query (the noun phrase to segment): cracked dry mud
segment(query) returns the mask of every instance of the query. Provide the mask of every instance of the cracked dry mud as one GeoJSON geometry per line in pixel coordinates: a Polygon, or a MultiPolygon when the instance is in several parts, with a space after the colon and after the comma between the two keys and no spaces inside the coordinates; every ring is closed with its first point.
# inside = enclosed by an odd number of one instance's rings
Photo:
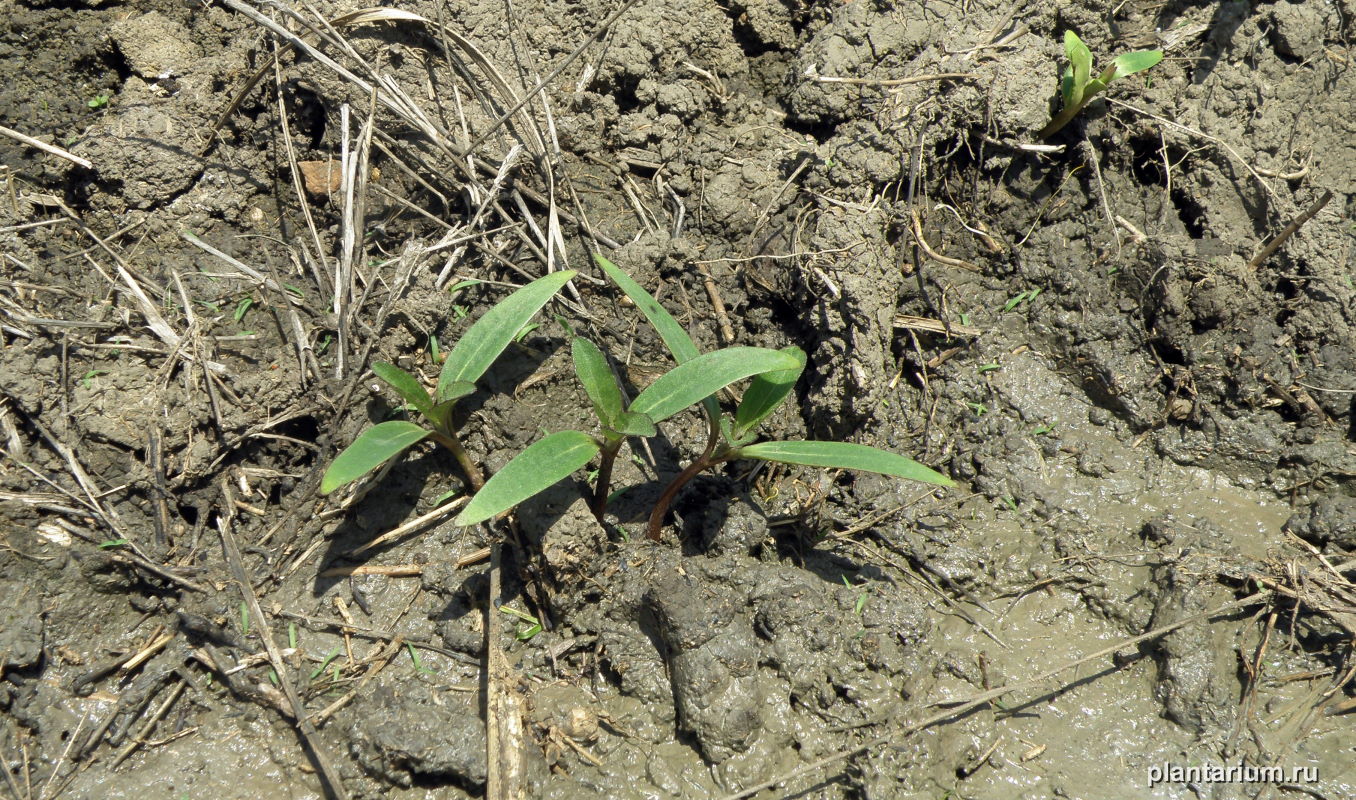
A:
{"type": "MultiPolygon", "coordinates": [[[[424,130],[379,103],[347,327],[332,304],[344,236],[342,195],[295,185],[290,160],[325,170],[367,121],[373,98],[316,58],[284,52],[213,137],[212,124],[274,52],[274,36],[230,5],[0,0],[0,124],[89,160],[90,170],[0,135],[0,716],[6,791],[18,798],[482,797],[490,791],[484,672],[490,651],[504,653],[521,707],[522,797],[702,798],[727,795],[860,748],[755,796],[843,798],[1222,798],[1356,795],[1348,701],[1356,511],[1356,140],[1351,123],[1353,2],[957,3],[641,0],[479,148],[475,182],[427,130],[461,146],[512,107],[457,37],[465,37],[517,94],[561,64],[618,6],[598,1],[397,5],[447,29],[406,20],[339,26],[352,51],[323,49],[365,79],[378,72],[428,114],[424,130]],[[320,471],[360,430],[401,405],[361,369],[379,359],[434,376],[430,339],[446,347],[511,284],[542,274],[546,257],[587,273],[491,371],[466,407],[466,446],[491,472],[545,432],[590,426],[560,317],[616,357],[629,388],[642,388],[670,363],[662,344],[588,265],[595,247],[656,293],[701,345],[802,346],[810,367],[768,435],[853,440],[911,455],[960,481],[943,492],[870,475],[733,465],[685,489],[659,545],[642,537],[649,507],[707,435],[694,412],[618,463],[619,496],[604,527],[584,507],[582,474],[522,505],[516,532],[438,523],[354,553],[462,487],[450,457],[416,448],[354,500],[316,495],[320,471]],[[1039,152],[1028,146],[1051,114],[1066,27],[1076,30],[1100,60],[1138,47],[1164,49],[1163,64],[1117,84],[1039,152]],[[1309,784],[1146,782],[1151,767],[1173,765],[1316,767],[1309,784]],[[1117,652],[918,731],[946,703],[1024,681],[1108,647],[1117,652]],[[544,624],[499,612],[500,636],[486,641],[489,569],[476,550],[503,541],[503,604],[544,624]],[[266,624],[315,730],[298,736],[259,627],[266,624]],[[244,612],[219,528],[235,539],[266,621],[244,612]],[[1333,197],[1260,264],[1254,256],[1328,191],[1333,197]],[[286,289],[271,289],[186,240],[186,230],[286,289]],[[1201,616],[1261,588],[1275,593],[1219,616],[1201,616]],[[327,787],[316,750],[328,759],[341,788],[327,787]]],[[[357,7],[320,2],[327,19],[357,7]]]]}

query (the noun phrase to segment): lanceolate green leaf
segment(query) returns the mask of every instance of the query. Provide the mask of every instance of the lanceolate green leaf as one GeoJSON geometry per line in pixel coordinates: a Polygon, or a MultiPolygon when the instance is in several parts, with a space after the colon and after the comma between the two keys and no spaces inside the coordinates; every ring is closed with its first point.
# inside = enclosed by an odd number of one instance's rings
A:
{"type": "MultiPolygon", "coordinates": [[[[700,353],[695,343],[680,323],[661,306],[653,296],[616,265],[599,254],[595,254],[595,261],[608,277],[617,284],[639,309],[659,335],[677,363],[681,364],[696,358],[700,353]]],[[[709,420],[720,419],[720,410],[715,397],[708,397],[701,400],[709,420]]]]}
{"type": "Polygon", "coordinates": [[[1119,78],[1148,69],[1158,64],[1163,58],[1163,53],[1157,50],[1133,51],[1123,54],[1114,59],[1115,71],[1112,78],[1119,78]]]}
{"type": "Polygon", "coordinates": [[[1091,54],[1089,49],[1073,31],[1066,30],[1064,38],[1064,48],[1072,69],[1073,85],[1073,103],[1082,102],[1082,88],[1087,84],[1091,77],[1091,54]]]}
{"type": "Polygon", "coordinates": [[[376,425],[362,432],[354,442],[336,457],[322,478],[320,490],[322,494],[327,494],[375,469],[389,459],[430,435],[431,431],[412,423],[404,421],[388,421],[376,425]]]}
{"type": "Polygon", "coordinates": [[[817,467],[861,470],[945,486],[955,485],[951,479],[913,460],[897,454],[858,444],[838,442],[806,441],[787,441],[783,442],[766,442],[739,448],[739,457],[817,467]]]}
{"type": "Polygon", "coordinates": [[[780,351],[797,358],[798,364],[797,368],[756,375],[749,385],[737,410],[732,435],[737,439],[743,438],[767,417],[785,400],[803,371],[806,361],[806,354],[799,347],[791,346],[780,351]]]}
{"type": "Polygon", "coordinates": [[[382,362],[376,362],[370,366],[375,375],[396,390],[406,402],[425,415],[429,414],[434,404],[432,398],[416,377],[405,371],[393,365],[382,362]]]}
{"type": "Polygon", "coordinates": [[[630,410],[645,414],[656,424],[687,407],[703,401],[727,385],[756,374],[786,370],[797,369],[800,363],[795,357],[787,353],[756,347],[732,347],[699,356],[681,364],[655,381],[633,400],[630,410]]]}
{"type": "Polygon", "coordinates": [[[698,348],[681,324],[661,306],[655,298],[638,283],[613,263],[601,255],[595,254],[595,261],[604,272],[632,301],[655,329],[678,363],[683,363],[697,357],[699,353],[698,348]]]}
{"type": "Polygon", "coordinates": [[[576,373],[593,405],[600,422],[605,427],[615,427],[623,410],[623,399],[615,378],[602,351],[589,340],[583,337],[575,337],[572,342],[572,353],[576,373]]]}
{"type": "Polygon", "coordinates": [[[657,430],[653,422],[648,415],[632,411],[623,411],[612,428],[615,432],[624,436],[651,437],[657,435],[657,430]]]}
{"type": "Polygon", "coordinates": [[[523,327],[576,273],[570,269],[545,275],[517,290],[491,308],[469,328],[448,356],[444,363],[438,384],[438,397],[440,401],[450,399],[444,394],[447,388],[459,381],[474,383],[483,375],[523,327]]]}
{"type": "Polygon", "coordinates": [[[509,509],[558,482],[586,464],[601,448],[593,437],[578,431],[564,431],[549,435],[531,445],[517,455],[490,478],[454,521],[456,525],[465,526],[481,522],[509,509]]]}

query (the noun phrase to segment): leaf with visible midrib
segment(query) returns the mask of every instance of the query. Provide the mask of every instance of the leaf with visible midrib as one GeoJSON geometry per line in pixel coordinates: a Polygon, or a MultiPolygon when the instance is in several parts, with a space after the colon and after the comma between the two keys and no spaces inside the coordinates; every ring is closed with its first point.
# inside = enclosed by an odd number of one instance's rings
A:
{"type": "Polygon", "coordinates": [[[655,381],[633,400],[629,410],[645,414],[656,424],[687,407],[703,401],[727,385],[756,374],[799,368],[799,361],[790,354],[759,347],[731,347],[702,355],[681,364],[655,381]]]}
{"type": "Polygon", "coordinates": [[[623,410],[623,399],[615,378],[602,351],[589,340],[583,337],[575,337],[572,343],[572,353],[576,374],[592,403],[601,424],[605,427],[615,427],[623,410]]]}
{"type": "Polygon", "coordinates": [[[697,357],[699,353],[698,348],[681,324],[659,304],[649,292],[611,261],[599,254],[594,254],[594,260],[604,272],[633,302],[654,328],[677,362],[683,363],[697,357]]]}
{"type": "Polygon", "coordinates": [[[488,480],[453,522],[458,526],[468,526],[486,520],[515,506],[558,482],[586,464],[601,448],[593,437],[578,431],[563,431],[544,437],[515,456],[488,480]]]}
{"type": "Polygon", "coordinates": [[[355,441],[339,454],[327,469],[322,479],[320,490],[321,494],[326,494],[363,476],[431,434],[429,430],[413,423],[402,421],[388,421],[376,425],[362,432],[355,441]]]}
{"type": "MultiPolygon", "coordinates": [[[[611,261],[599,254],[594,254],[594,260],[604,272],[633,302],[654,328],[676,361],[681,364],[696,358],[701,352],[683,327],[649,292],[611,261]]],[[[707,397],[702,402],[709,419],[714,420],[720,418],[720,410],[715,397],[707,397]]]]}
{"type": "Polygon", "coordinates": [[[406,402],[425,415],[429,415],[434,404],[430,395],[413,375],[393,365],[382,362],[376,362],[371,365],[372,372],[398,392],[406,402]]]}
{"type": "Polygon", "coordinates": [[[473,383],[481,377],[512,341],[514,337],[549,300],[577,273],[571,269],[550,274],[537,279],[517,290],[491,308],[469,328],[450,353],[443,365],[438,384],[438,398],[439,402],[451,399],[444,394],[448,388],[459,382],[473,383]]]}
{"type": "Polygon", "coordinates": [[[738,449],[738,457],[817,467],[847,469],[871,472],[944,486],[954,486],[953,480],[909,458],[890,452],[855,443],[812,441],[761,442],[738,449]]]}
{"type": "Polygon", "coordinates": [[[793,356],[799,362],[797,368],[756,375],[745,392],[736,412],[732,434],[737,439],[743,439],[778,407],[786,399],[802,372],[806,362],[806,354],[799,347],[791,346],[780,351],[793,356]]]}

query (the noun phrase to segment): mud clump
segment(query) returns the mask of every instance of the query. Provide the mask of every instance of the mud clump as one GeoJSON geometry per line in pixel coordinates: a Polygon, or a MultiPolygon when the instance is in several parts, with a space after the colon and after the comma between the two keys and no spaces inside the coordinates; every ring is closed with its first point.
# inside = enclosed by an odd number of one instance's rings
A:
{"type": "Polygon", "coordinates": [[[349,729],[350,748],[357,762],[371,774],[398,786],[408,787],[418,782],[433,780],[454,782],[468,789],[482,788],[486,780],[485,728],[471,697],[461,693],[440,693],[417,682],[400,681],[398,687],[383,683],[354,702],[349,729]]]}

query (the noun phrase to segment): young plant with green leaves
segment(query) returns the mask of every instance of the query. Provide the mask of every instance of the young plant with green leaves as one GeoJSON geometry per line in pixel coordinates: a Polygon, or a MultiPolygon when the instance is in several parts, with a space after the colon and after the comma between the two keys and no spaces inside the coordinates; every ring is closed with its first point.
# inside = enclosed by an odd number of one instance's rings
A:
{"type": "Polygon", "coordinates": [[[796,360],[780,351],[753,347],[733,347],[706,354],[674,368],[637,395],[628,406],[602,352],[589,340],[577,336],[572,343],[576,372],[593,405],[602,432],[596,436],[571,429],[547,435],[519,453],[492,476],[454,521],[461,526],[478,523],[506,511],[563,479],[598,456],[601,462],[590,506],[601,520],[605,513],[613,465],[623,442],[629,437],[649,437],[657,434],[656,425],[735,382],[766,372],[794,367],[796,360]]]}
{"type": "Polygon", "coordinates": [[[336,457],[322,477],[321,494],[327,494],[367,474],[419,442],[430,438],[447,448],[457,461],[472,489],[478,491],[484,484],[480,470],[465,451],[457,434],[453,414],[457,402],[475,391],[475,384],[538,312],[577,272],[567,270],[549,274],[518,289],[491,308],[469,328],[444,361],[435,391],[431,395],[417,377],[393,365],[379,362],[371,365],[374,374],[393,388],[423,419],[426,425],[400,420],[381,422],[363,431],[354,442],[336,457]]]}
{"type": "Polygon", "coordinates": [[[667,486],[649,519],[648,537],[658,541],[668,508],[681,489],[700,472],[734,459],[754,459],[808,466],[869,471],[941,485],[953,485],[948,478],[906,457],[858,444],[816,441],[756,441],[755,429],[787,399],[805,366],[807,356],[796,346],[778,350],[734,346],[702,355],[686,331],[647,291],[606,258],[595,256],[598,265],[648,319],[678,364],[658,379],[626,406],[602,351],[589,341],[576,338],[573,347],[577,373],[592,402],[603,432],[599,438],[575,430],[551,434],[530,446],[503,467],[471,501],[455,521],[465,526],[488,519],[558,482],[600,454],[601,461],[591,507],[601,519],[609,492],[612,464],[623,440],[630,436],[653,436],[656,425],[689,407],[701,403],[709,425],[705,450],[667,486]],[[752,377],[732,419],[722,416],[716,394],[726,386],[752,377]]]}
{"type": "Polygon", "coordinates": [[[1086,105],[1094,97],[1116,79],[1149,69],[1159,63],[1163,57],[1162,51],[1154,50],[1136,51],[1120,55],[1113,60],[1112,64],[1094,77],[1092,73],[1092,56],[1090,50],[1074,32],[1066,30],[1064,36],[1064,47],[1068,65],[1063,74],[1060,87],[1061,109],[1037,135],[1038,140],[1049,138],[1066,126],[1086,105]]]}

